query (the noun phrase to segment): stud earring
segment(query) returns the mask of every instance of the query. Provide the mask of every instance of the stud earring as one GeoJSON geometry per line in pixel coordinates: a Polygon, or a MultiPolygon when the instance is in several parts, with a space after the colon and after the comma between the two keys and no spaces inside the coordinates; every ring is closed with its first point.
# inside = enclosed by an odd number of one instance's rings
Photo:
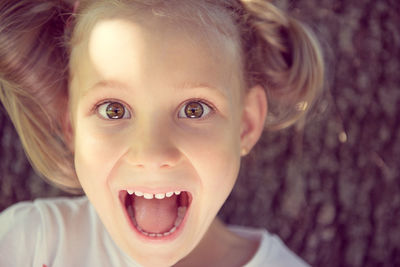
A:
{"type": "Polygon", "coordinates": [[[241,156],[243,156],[247,155],[248,152],[246,148],[242,148],[241,151],[241,156]]]}

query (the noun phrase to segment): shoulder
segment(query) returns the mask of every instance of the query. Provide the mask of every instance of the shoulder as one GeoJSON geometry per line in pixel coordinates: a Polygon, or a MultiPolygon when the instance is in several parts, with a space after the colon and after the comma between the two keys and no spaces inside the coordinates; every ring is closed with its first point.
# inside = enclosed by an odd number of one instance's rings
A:
{"type": "Polygon", "coordinates": [[[35,200],[32,204],[37,211],[40,215],[43,224],[46,224],[46,230],[49,231],[54,230],[47,228],[53,226],[57,226],[57,228],[69,226],[71,224],[75,224],[78,219],[83,223],[90,217],[92,209],[87,198],[85,197],[77,197],[73,198],[61,197],[62,198],[39,199],[35,200]]]}
{"type": "Polygon", "coordinates": [[[120,266],[138,266],[127,255],[122,252],[112,240],[96,213],[94,208],[85,196],[76,198],[65,198],[39,199],[32,202],[23,202],[12,206],[0,214],[0,266],[120,266]]]}
{"type": "Polygon", "coordinates": [[[57,226],[57,228],[64,226],[74,219],[85,217],[81,215],[87,215],[90,208],[88,201],[86,197],[80,197],[76,198],[61,198],[39,199],[32,202],[20,202],[8,208],[0,214],[0,224],[2,227],[0,231],[2,237],[7,232],[12,232],[18,229],[22,230],[26,229],[33,230],[40,230],[40,228],[44,228],[48,231],[52,232],[52,226],[57,226]]]}
{"type": "MultiPolygon", "coordinates": [[[[79,214],[84,212],[87,200],[84,198],[75,198],[71,199],[65,198],[58,198],[56,199],[41,199],[30,202],[24,202],[18,203],[4,210],[0,215],[0,266],[28,266],[33,265],[37,259],[41,259],[48,258],[49,251],[48,248],[56,244],[61,235],[65,235],[65,230],[70,225],[69,221],[76,219],[79,214]]],[[[41,264],[36,266],[42,266],[41,264]]]]}
{"type": "Polygon", "coordinates": [[[77,198],[64,198],[40,199],[33,201],[21,202],[13,205],[0,213],[0,241],[2,242],[8,236],[17,234],[26,238],[29,236],[22,236],[22,233],[28,233],[30,234],[40,232],[43,228],[47,231],[56,230],[51,228],[54,224],[59,227],[78,217],[82,218],[82,215],[87,213],[90,208],[87,200],[84,196],[77,198]]]}
{"type": "Polygon", "coordinates": [[[309,266],[309,265],[289,249],[282,241],[278,236],[271,234],[265,229],[258,229],[239,226],[230,226],[229,229],[238,235],[252,240],[258,240],[259,244],[258,248],[252,259],[244,266],[247,267],[267,266],[282,267],[305,267],[309,266]]]}
{"type": "Polygon", "coordinates": [[[29,238],[32,241],[35,237],[35,233],[37,233],[40,227],[39,226],[41,222],[40,214],[38,212],[32,204],[28,202],[22,202],[12,206],[8,208],[0,214],[0,247],[2,248],[11,244],[22,244],[29,243],[28,236],[26,233],[30,233],[29,238]]]}

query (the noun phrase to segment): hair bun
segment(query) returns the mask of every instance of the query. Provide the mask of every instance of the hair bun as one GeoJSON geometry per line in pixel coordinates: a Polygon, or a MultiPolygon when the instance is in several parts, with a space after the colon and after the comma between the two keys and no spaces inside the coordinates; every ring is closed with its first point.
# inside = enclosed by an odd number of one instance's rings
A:
{"type": "Polygon", "coordinates": [[[269,103],[269,113],[267,119],[267,128],[276,129],[286,127],[292,124],[305,114],[323,86],[323,76],[324,68],[321,50],[315,37],[308,28],[295,19],[290,17],[269,2],[260,0],[241,0],[249,15],[246,19],[246,23],[252,30],[252,37],[244,40],[244,52],[246,56],[246,70],[248,78],[248,86],[260,84],[266,89],[269,103]]]}

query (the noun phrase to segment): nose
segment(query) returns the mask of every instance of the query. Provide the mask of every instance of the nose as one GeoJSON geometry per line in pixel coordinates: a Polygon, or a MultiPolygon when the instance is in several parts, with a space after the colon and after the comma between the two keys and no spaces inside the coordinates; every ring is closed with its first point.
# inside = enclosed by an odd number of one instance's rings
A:
{"type": "Polygon", "coordinates": [[[136,125],[136,126],[129,138],[130,140],[130,145],[126,155],[126,161],[131,165],[137,168],[145,170],[153,170],[168,169],[177,165],[181,160],[183,156],[181,152],[172,140],[174,134],[172,128],[164,123],[151,123],[147,122],[136,125]]]}

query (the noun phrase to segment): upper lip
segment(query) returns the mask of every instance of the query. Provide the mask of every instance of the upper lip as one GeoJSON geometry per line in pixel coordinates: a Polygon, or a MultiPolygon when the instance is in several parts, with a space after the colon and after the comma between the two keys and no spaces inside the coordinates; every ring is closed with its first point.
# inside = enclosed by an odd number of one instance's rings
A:
{"type": "Polygon", "coordinates": [[[188,186],[160,186],[154,187],[146,186],[132,185],[128,185],[123,187],[119,187],[118,192],[117,190],[117,195],[121,196],[121,192],[124,196],[126,191],[127,194],[127,190],[135,192],[140,192],[144,194],[152,194],[154,198],[155,198],[157,194],[166,194],[172,192],[186,192],[193,197],[195,192],[187,187],[188,186]]]}
{"type": "Polygon", "coordinates": [[[129,186],[125,188],[120,190],[121,191],[125,191],[130,190],[130,191],[146,193],[151,194],[165,193],[172,192],[176,192],[178,191],[182,192],[187,191],[185,192],[190,192],[190,191],[184,188],[180,187],[172,187],[154,188],[148,188],[136,186],[129,186]]]}
{"type": "Polygon", "coordinates": [[[149,188],[134,186],[130,187],[126,187],[128,188],[119,190],[118,197],[124,205],[127,196],[128,194],[127,189],[129,188],[130,190],[143,192],[141,193],[153,194],[154,198],[156,194],[160,194],[161,193],[165,194],[169,192],[173,192],[178,191],[183,192],[187,192],[187,193],[189,197],[189,203],[191,203],[193,199],[193,193],[187,189],[182,187],[173,187],[153,188],[149,188]]]}

